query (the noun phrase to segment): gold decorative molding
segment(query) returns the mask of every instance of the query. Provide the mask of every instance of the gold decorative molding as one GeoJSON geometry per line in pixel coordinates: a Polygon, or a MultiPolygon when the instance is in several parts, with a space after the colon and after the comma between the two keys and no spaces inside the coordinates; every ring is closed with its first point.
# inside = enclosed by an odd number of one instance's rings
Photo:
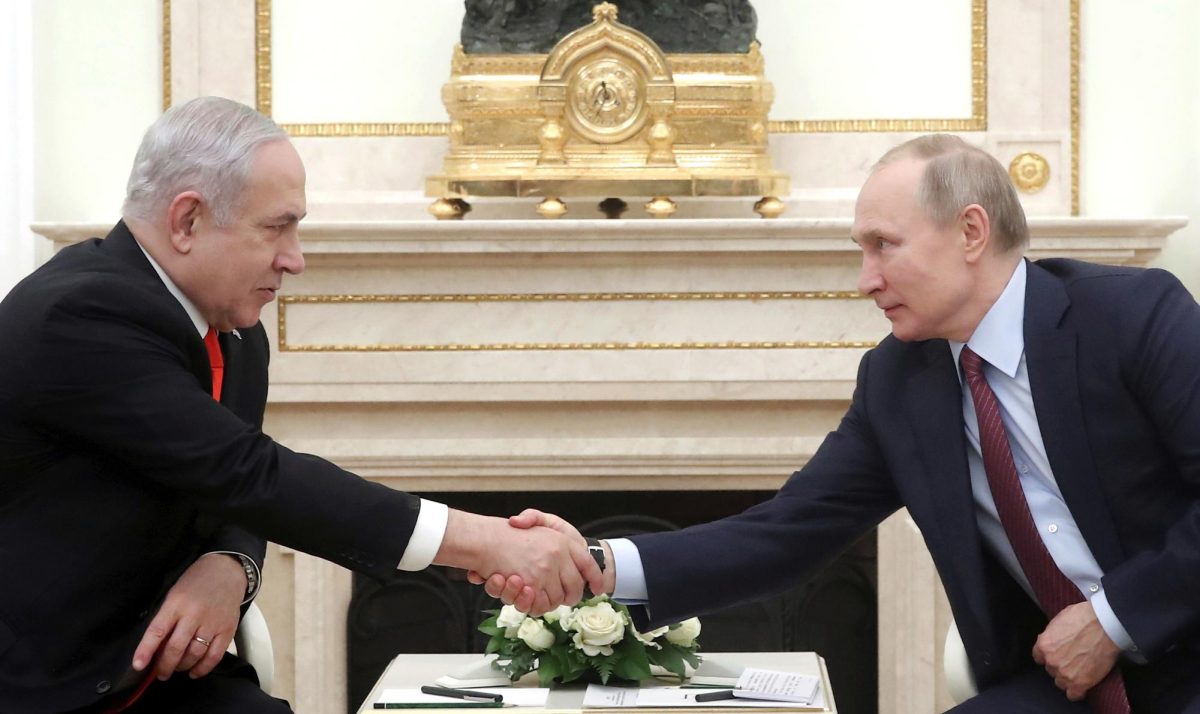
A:
{"type": "Polygon", "coordinates": [[[294,124],[280,124],[291,136],[302,137],[368,137],[391,136],[437,136],[448,135],[448,123],[427,122],[425,123],[352,123],[324,124],[316,123],[294,124]]]}
{"type": "Polygon", "coordinates": [[[1036,193],[1046,186],[1050,177],[1050,167],[1048,161],[1042,156],[1034,152],[1024,152],[1014,157],[1009,165],[1009,177],[1018,189],[1027,193],[1036,193]]]}
{"type": "Polygon", "coordinates": [[[1081,59],[1080,20],[1081,0],[1070,0],[1070,97],[1071,183],[1071,216],[1080,215],[1080,70],[1081,59]]]}
{"type": "MultiPolygon", "coordinates": [[[[987,0],[972,0],[972,115],[968,118],[940,119],[780,120],[768,122],[768,132],[776,133],[985,131],[987,126],[987,0]]],[[[291,135],[310,137],[386,136],[433,136],[447,134],[448,123],[357,123],[281,124],[291,135]]],[[[256,92],[259,111],[270,116],[271,100],[271,0],[256,0],[256,92]]],[[[673,72],[744,71],[746,62],[762,64],[761,54],[743,58],[734,57],[727,60],[713,54],[669,55],[673,72]]],[[[479,62],[493,72],[502,70],[522,74],[539,72],[547,55],[463,57],[462,74],[467,74],[479,62]]]]}
{"type": "Polygon", "coordinates": [[[970,118],[892,119],[799,120],[782,120],[769,122],[768,129],[770,133],[832,133],[855,132],[940,132],[987,131],[987,0],[972,0],[971,55],[971,78],[972,112],[970,118]]]}
{"type": "Polygon", "coordinates": [[[271,0],[255,0],[255,62],[256,74],[255,85],[256,107],[258,111],[268,117],[272,116],[272,67],[271,62],[272,24],[271,15],[272,11],[271,0]]]}
{"type": "Polygon", "coordinates": [[[161,42],[162,54],[162,108],[164,112],[172,106],[172,85],[171,42],[171,0],[163,0],[162,7],[162,38],[161,42]]]}
{"type": "Polygon", "coordinates": [[[701,292],[469,294],[335,295],[281,295],[277,302],[278,348],[279,352],[458,352],[513,351],[683,350],[746,349],[868,349],[877,346],[878,341],[728,341],[686,342],[569,342],[409,344],[291,344],[287,332],[287,307],[293,304],[468,303],[529,302],[699,301],[816,300],[862,300],[867,298],[857,291],[817,291],[781,292],[701,292]]]}

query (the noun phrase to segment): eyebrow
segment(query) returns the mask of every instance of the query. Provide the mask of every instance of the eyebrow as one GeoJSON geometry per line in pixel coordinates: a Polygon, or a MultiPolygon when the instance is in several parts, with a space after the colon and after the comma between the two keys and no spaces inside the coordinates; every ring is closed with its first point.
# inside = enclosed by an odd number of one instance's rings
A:
{"type": "Polygon", "coordinates": [[[308,214],[298,215],[292,212],[286,212],[275,216],[268,217],[264,222],[270,224],[281,222],[289,223],[298,222],[308,214]]]}

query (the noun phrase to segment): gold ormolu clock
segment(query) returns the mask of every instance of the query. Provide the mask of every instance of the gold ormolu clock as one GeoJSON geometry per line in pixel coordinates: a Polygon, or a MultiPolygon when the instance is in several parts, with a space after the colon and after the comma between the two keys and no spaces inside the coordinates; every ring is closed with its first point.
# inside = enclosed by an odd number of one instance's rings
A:
{"type": "Polygon", "coordinates": [[[450,118],[449,149],[441,174],[426,179],[426,195],[438,198],[429,211],[439,218],[462,218],[471,197],[526,197],[542,199],[536,211],[547,218],[567,213],[566,197],[595,197],[606,216],[617,217],[628,207],[621,198],[651,199],[644,206],[650,215],[665,218],[677,210],[671,196],[708,197],[762,196],[754,210],[765,217],[779,216],[784,207],[777,197],[790,192],[788,175],[773,169],[767,150],[767,113],[773,99],[773,88],[765,78],[762,53],[755,42],[745,54],[666,54],[646,35],[617,22],[617,6],[604,1],[593,8],[593,22],[564,36],[548,54],[465,54],[460,47],[455,49],[450,80],[441,93],[450,118]]]}

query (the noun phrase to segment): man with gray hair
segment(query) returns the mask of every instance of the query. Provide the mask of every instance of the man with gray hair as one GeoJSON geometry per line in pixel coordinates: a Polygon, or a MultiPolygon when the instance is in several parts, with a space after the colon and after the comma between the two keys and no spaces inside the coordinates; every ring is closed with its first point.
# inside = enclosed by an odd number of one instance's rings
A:
{"type": "MultiPolygon", "coordinates": [[[[893,333],[863,357],[851,406],[838,427],[771,500],[730,518],[680,531],[607,541],[604,593],[646,605],[641,630],[792,587],[902,506],[921,529],[946,590],[980,693],[953,712],[1070,712],[1171,714],[1200,711],[1200,358],[1200,308],[1175,277],[1164,271],[1094,265],[1065,259],[1026,260],[1028,233],[1023,210],[1001,164],[988,154],[952,135],[915,138],[891,151],[874,167],[857,200],[852,238],[863,254],[858,286],[890,320],[893,333]]],[[[515,526],[547,525],[574,535],[574,528],[555,518],[530,510],[510,520],[515,526]]],[[[496,576],[487,582],[487,591],[508,601],[520,593],[521,580],[496,576]]]]}
{"type": "Polygon", "coordinates": [[[225,651],[238,624],[239,610],[257,591],[266,538],[376,577],[441,564],[521,578],[532,586],[520,594],[521,607],[536,612],[579,599],[586,582],[599,586],[599,571],[583,540],[546,529],[525,532],[498,519],[462,512],[363,480],[319,458],[293,452],[262,434],[269,350],[259,312],[275,298],[285,276],[305,269],[297,229],[306,212],[304,167],[284,132],[269,119],[236,102],[208,96],[170,109],[148,130],[134,162],[122,219],[106,237],[67,247],[14,288],[0,305],[0,570],[0,712],[287,712],[287,704],[260,692],[253,669],[225,651]]]}

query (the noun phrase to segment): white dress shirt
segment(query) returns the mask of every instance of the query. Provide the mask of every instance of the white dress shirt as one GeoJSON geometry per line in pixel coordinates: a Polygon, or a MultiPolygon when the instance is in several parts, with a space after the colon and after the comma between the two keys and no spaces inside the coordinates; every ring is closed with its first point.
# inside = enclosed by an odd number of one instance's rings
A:
{"type": "MultiPolygon", "coordinates": [[[[420,508],[415,526],[404,554],[396,569],[408,571],[419,571],[428,567],[432,562],[443,540],[448,520],[448,506],[437,502],[421,499],[420,508]]],[[[207,333],[210,325],[191,300],[185,295],[144,247],[139,243],[139,247],[167,289],[176,299],[184,309],[202,339],[207,333]]],[[[232,334],[241,339],[236,329],[232,334]]],[[[262,583],[261,574],[257,582],[262,583]]]]}
{"type": "MultiPolygon", "coordinates": [[[[1026,261],[1021,261],[998,300],[989,310],[969,340],[972,350],[985,360],[984,373],[998,401],[1020,481],[1034,521],[1050,555],[1066,577],[1079,588],[1084,598],[1090,601],[1106,634],[1123,650],[1136,654],[1137,648],[1109,604],[1101,584],[1103,572],[1088,547],[1064,499],[1051,470],[1035,412],[1026,363],[1023,336],[1026,276],[1026,261]]],[[[985,543],[1036,603],[1032,590],[1001,524],[984,469],[974,406],[969,388],[963,385],[963,416],[968,445],[968,461],[977,522],[985,543]]],[[[616,581],[614,598],[627,602],[646,602],[648,596],[643,566],[635,544],[625,538],[608,541],[613,552],[616,581]]],[[[956,368],[964,343],[949,341],[956,368]]]]}

